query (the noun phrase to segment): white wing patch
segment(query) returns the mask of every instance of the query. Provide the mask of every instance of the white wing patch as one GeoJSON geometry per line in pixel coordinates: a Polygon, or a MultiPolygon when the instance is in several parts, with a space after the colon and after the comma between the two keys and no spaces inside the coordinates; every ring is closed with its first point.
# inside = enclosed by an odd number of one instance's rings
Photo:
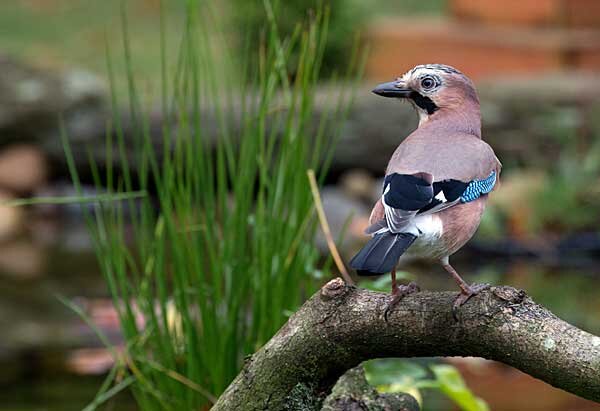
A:
{"type": "Polygon", "coordinates": [[[385,192],[382,197],[382,201],[387,222],[390,231],[393,233],[407,232],[406,229],[409,224],[416,214],[418,210],[411,211],[399,209],[389,206],[385,201],[385,192]]]}

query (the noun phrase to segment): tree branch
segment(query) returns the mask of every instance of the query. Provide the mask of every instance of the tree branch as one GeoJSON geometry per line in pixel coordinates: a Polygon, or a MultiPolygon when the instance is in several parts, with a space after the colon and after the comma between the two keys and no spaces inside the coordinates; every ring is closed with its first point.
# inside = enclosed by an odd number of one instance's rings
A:
{"type": "Polygon", "coordinates": [[[419,411],[419,405],[416,399],[410,395],[405,393],[399,394],[395,393],[387,394],[378,393],[373,387],[369,385],[366,379],[363,367],[359,366],[348,371],[342,375],[334,387],[331,394],[326,399],[322,407],[317,407],[322,411],[382,411],[386,410],[403,411],[419,411]]]}
{"type": "Polygon", "coordinates": [[[456,292],[420,292],[407,297],[395,307],[387,324],[382,317],[391,295],[346,286],[340,278],[329,282],[298,310],[271,340],[255,354],[248,358],[243,369],[214,406],[213,410],[284,410],[295,388],[302,387],[320,401],[324,399],[340,376],[365,360],[384,357],[476,356],[503,362],[557,387],[594,401],[600,401],[600,339],[561,320],[520,291],[510,287],[493,287],[474,297],[461,308],[459,321],[454,321],[451,311],[452,302],[456,296],[456,292]]]}

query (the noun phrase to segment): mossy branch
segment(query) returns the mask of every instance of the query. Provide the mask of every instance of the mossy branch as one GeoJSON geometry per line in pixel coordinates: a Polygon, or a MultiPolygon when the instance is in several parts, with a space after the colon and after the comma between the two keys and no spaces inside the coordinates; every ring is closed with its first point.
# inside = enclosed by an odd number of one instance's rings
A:
{"type": "Polygon", "coordinates": [[[509,287],[493,287],[474,297],[461,308],[459,320],[454,321],[451,311],[452,302],[457,294],[453,292],[419,292],[406,297],[394,310],[387,323],[383,318],[383,312],[391,296],[346,285],[340,278],[328,283],[298,310],[268,343],[247,360],[243,369],[214,406],[213,410],[283,410],[296,388],[302,386],[306,397],[306,387],[320,405],[340,376],[348,370],[369,359],[388,357],[476,356],[503,362],[557,387],[591,400],[600,401],[600,339],[561,320],[542,306],[537,304],[522,291],[509,287]]]}

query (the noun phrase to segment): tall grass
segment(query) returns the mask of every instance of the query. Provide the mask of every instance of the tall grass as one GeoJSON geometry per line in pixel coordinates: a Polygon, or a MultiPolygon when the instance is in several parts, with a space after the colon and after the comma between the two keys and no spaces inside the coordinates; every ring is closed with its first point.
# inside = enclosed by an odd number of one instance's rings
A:
{"type": "MultiPolygon", "coordinates": [[[[120,362],[124,369],[111,373],[98,398],[105,398],[111,386],[120,388],[118,380],[127,382],[142,410],[197,410],[210,405],[239,371],[245,357],[269,339],[313,289],[319,272],[319,256],[314,240],[316,221],[306,171],[316,168],[321,179],[331,159],[332,148],[350,100],[345,95],[335,96],[333,103],[320,110],[320,121],[315,125],[315,95],[327,28],[327,12],[316,11],[287,38],[280,38],[270,2],[265,1],[266,30],[262,47],[247,47],[249,53],[259,53],[258,67],[248,67],[236,56],[229,56],[226,48],[215,47],[215,38],[221,39],[216,14],[210,3],[188,0],[185,9],[185,21],[177,53],[167,50],[167,23],[161,20],[160,35],[162,82],[160,86],[164,123],[160,145],[151,137],[148,110],[142,106],[133,69],[125,17],[123,27],[129,114],[134,125],[133,135],[125,136],[118,108],[122,106],[113,87],[113,122],[106,139],[106,164],[89,163],[96,185],[110,195],[125,195],[123,202],[99,202],[87,216],[100,264],[113,297],[127,344],[120,362]],[[168,61],[177,61],[176,69],[170,73],[168,61]]],[[[76,186],[81,188],[68,143],[64,144],[76,186]]],[[[109,50],[108,67],[113,86],[118,74],[113,71],[109,50]]]]}

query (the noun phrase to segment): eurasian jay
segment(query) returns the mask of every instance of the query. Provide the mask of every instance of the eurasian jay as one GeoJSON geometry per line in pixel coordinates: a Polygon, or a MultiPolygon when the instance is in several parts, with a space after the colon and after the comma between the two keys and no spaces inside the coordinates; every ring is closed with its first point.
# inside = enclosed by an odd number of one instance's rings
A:
{"type": "Polygon", "coordinates": [[[481,120],[479,99],[472,81],[454,67],[438,64],[418,65],[397,80],[379,85],[372,92],[384,97],[405,99],[411,102],[419,116],[418,128],[401,142],[393,154],[387,167],[383,185],[382,195],[373,208],[366,233],[373,236],[351,261],[351,266],[361,275],[378,275],[390,272],[392,279],[392,299],[384,313],[386,321],[391,309],[405,296],[420,289],[415,284],[401,285],[396,284],[396,267],[401,256],[440,262],[444,268],[455,280],[461,290],[452,307],[455,318],[459,307],[471,297],[489,286],[485,284],[467,284],[449,263],[449,257],[463,246],[474,234],[479,224],[487,201],[487,197],[498,181],[501,165],[490,146],[481,139],[481,120]]]}

